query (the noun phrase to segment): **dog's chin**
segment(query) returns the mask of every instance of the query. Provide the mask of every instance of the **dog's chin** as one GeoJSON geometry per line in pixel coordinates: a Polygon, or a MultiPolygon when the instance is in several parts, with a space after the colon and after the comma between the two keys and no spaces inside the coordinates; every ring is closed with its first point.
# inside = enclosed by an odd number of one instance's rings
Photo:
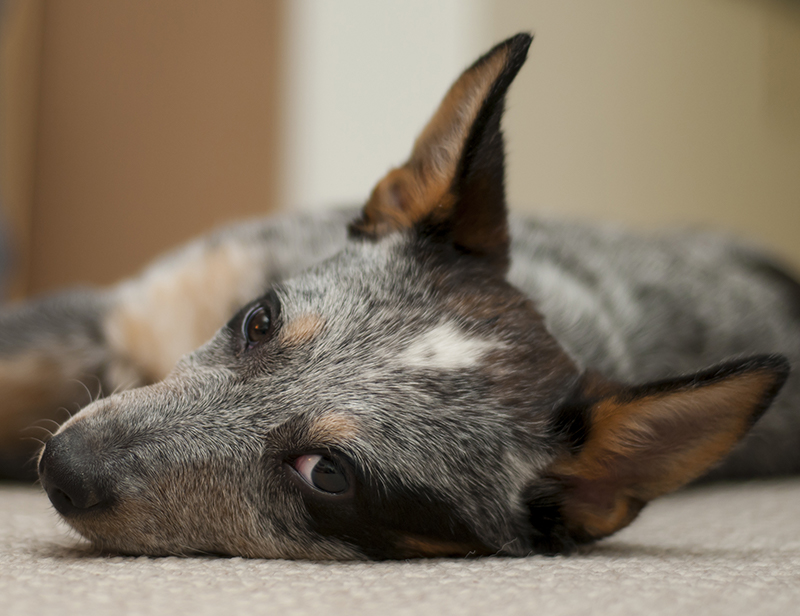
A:
{"type": "Polygon", "coordinates": [[[187,542],[175,539],[168,540],[142,537],[133,539],[129,536],[120,536],[99,533],[95,531],[81,528],[77,524],[70,522],[71,526],[84,538],[89,542],[96,553],[104,556],[155,557],[190,557],[205,556],[228,557],[253,557],[258,555],[222,550],[217,546],[207,545],[193,545],[187,542]]]}
{"type": "Polygon", "coordinates": [[[90,543],[95,553],[103,556],[192,557],[202,556],[300,560],[364,560],[365,556],[356,550],[337,542],[324,542],[306,544],[262,538],[251,538],[239,537],[236,542],[224,533],[204,532],[198,530],[191,533],[184,533],[174,527],[171,533],[156,522],[142,524],[125,522],[110,515],[103,520],[83,518],[79,519],[61,516],[72,528],[90,543]]]}
{"type": "Polygon", "coordinates": [[[197,556],[204,555],[227,556],[243,556],[247,555],[228,550],[220,550],[218,541],[198,541],[196,537],[186,536],[178,532],[170,532],[155,521],[148,523],[108,511],[94,515],[90,512],[77,516],[61,516],[63,520],[88,541],[96,552],[106,555],[164,557],[169,556],[197,556]]]}

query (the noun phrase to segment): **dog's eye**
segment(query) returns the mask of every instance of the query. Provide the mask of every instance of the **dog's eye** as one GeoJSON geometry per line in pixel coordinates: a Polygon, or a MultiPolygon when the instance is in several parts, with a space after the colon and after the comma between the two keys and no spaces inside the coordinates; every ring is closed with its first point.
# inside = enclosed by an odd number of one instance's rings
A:
{"type": "Polygon", "coordinates": [[[267,309],[263,306],[259,306],[251,310],[244,321],[243,332],[249,346],[252,347],[262,342],[268,338],[272,332],[273,326],[273,321],[267,309]]]}
{"type": "Polygon", "coordinates": [[[339,464],[332,459],[316,454],[302,455],[295,459],[292,464],[297,473],[311,486],[323,492],[334,494],[339,494],[348,490],[349,484],[346,474],[339,464]]]}

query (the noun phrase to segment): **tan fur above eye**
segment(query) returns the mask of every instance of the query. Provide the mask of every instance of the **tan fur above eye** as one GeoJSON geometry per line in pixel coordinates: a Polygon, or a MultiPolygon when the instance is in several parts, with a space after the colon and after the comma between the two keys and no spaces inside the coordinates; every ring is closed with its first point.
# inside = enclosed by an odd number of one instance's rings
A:
{"type": "Polygon", "coordinates": [[[309,342],[321,333],[325,323],[325,319],[319,315],[315,314],[306,314],[295,318],[284,325],[281,330],[281,342],[287,345],[294,346],[309,342]]]}
{"type": "Polygon", "coordinates": [[[358,425],[355,419],[351,416],[340,413],[332,413],[319,417],[315,418],[309,426],[309,440],[315,445],[335,445],[355,438],[359,434],[358,425]]]}

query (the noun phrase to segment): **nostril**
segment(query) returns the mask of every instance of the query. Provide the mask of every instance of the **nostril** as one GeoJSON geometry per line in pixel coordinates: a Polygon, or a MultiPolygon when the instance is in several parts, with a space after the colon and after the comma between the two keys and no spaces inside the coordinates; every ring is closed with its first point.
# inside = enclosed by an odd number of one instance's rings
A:
{"type": "Polygon", "coordinates": [[[49,440],[39,461],[39,471],[42,484],[56,510],[64,516],[69,516],[101,509],[110,504],[111,498],[96,459],[81,434],[73,427],[49,440]]]}
{"type": "Polygon", "coordinates": [[[60,488],[51,488],[47,492],[50,499],[56,510],[65,515],[70,511],[75,510],[86,510],[100,503],[99,499],[94,499],[83,501],[75,499],[74,495],[72,496],[60,488]]]}
{"type": "MultiPolygon", "coordinates": [[[[78,489],[74,489],[69,493],[58,487],[53,487],[47,494],[55,506],[54,499],[60,501],[60,503],[68,508],[71,507],[77,509],[85,510],[95,506],[101,503],[101,499],[94,493],[87,491],[78,489]]],[[[60,510],[58,506],[56,508],[60,510]]]]}

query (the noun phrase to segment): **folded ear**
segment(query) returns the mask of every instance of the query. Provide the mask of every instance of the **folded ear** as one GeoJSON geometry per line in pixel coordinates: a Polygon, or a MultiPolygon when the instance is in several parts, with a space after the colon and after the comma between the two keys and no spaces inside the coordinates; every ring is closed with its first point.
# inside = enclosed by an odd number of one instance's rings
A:
{"type": "MultiPolygon", "coordinates": [[[[648,501],[678,488],[698,477],[726,455],[765,411],[787,378],[789,371],[789,362],[783,356],[759,356],[717,367],[689,377],[631,388],[591,385],[583,392],[584,399],[568,405],[562,410],[557,422],[561,432],[569,435],[572,449],[549,468],[551,486],[558,485],[559,522],[569,539],[580,543],[605,537],[629,524],[648,501]]],[[[554,493],[547,496],[550,528],[553,522],[554,493]]],[[[533,522],[536,516],[536,502],[531,502],[533,522]]]]}
{"type": "Polygon", "coordinates": [[[415,229],[444,237],[462,251],[488,259],[503,269],[508,265],[508,243],[504,183],[504,148],[500,124],[506,92],[525,60],[532,38],[527,34],[519,34],[493,48],[463,73],[450,89],[435,114],[416,141],[410,157],[404,165],[391,171],[376,186],[359,219],[351,225],[351,235],[375,239],[401,229],[415,229]]]}

